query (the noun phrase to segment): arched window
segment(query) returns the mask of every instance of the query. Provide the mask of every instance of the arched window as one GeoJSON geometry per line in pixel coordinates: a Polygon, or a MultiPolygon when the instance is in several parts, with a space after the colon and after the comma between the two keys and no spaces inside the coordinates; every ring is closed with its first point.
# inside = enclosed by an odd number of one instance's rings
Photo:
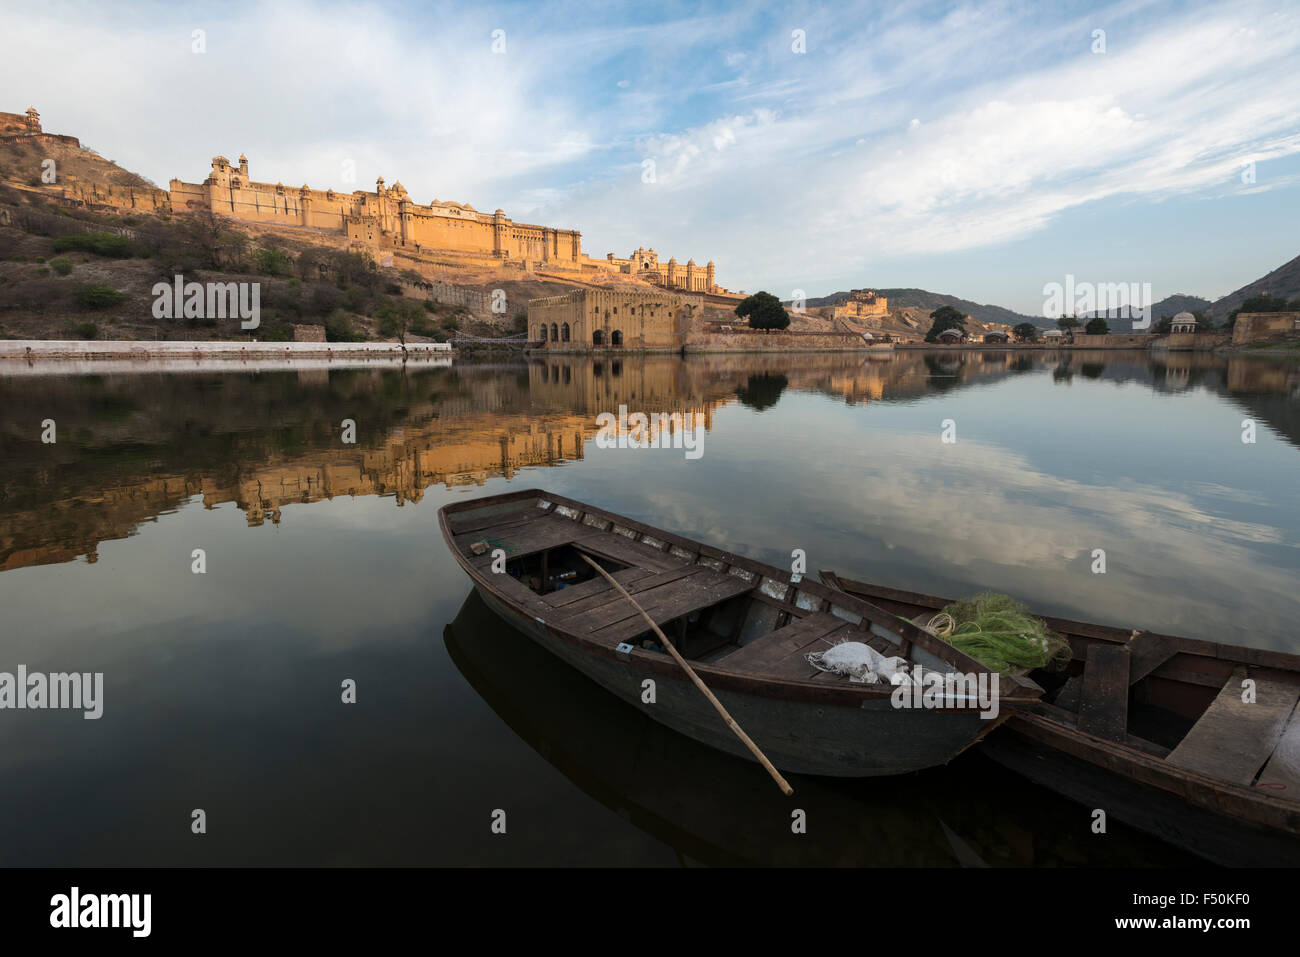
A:
{"type": "Polygon", "coordinates": [[[600,346],[604,345],[604,337],[603,330],[598,329],[593,332],[593,345],[600,346]]]}
{"type": "Polygon", "coordinates": [[[540,341],[547,342],[548,338],[548,332],[546,324],[542,324],[540,328],[540,341]]]}
{"type": "Polygon", "coordinates": [[[615,347],[623,346],[623,335],[620,330],[614,330],[611,335],[611,345],[615,347]]]}
{"type": "Polygon", "coordinates": [[[558,328],[557,324],[553,323],[551,325],[551,337],[552,341],[559,341],[558,328]]]}
{"type": "Polygon", "coordinates": [[[566,342],[570,341],[570,328],[567,322],[562,325],[561,332],[561,341],[566,342]]]}

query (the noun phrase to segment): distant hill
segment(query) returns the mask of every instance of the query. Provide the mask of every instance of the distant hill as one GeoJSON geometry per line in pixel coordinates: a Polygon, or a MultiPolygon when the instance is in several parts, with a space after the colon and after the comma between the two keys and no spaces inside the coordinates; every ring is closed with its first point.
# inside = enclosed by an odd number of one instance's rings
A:
{"type": "MultiPolygon", "coordinates": [[[[1028,321],[1042,328],[1054,327],[1054,323],[1041,316],[1026,315],[995,305],[981,304],[949,295],[911,288],[892,288],[862,287],[875,288],[876,292],[886,297],[891,308],[911,307],[931,311],[944,306],[951,306],[984,323],[1001,323],[1013,326],[1028,321]]],[[[811,307],[838,305],[848,301],[850,294],[846,290],[828,296],[808,299],[806,304],[811,307]]]]}
{"type": "MultiPolygon", "coordinates": [[[[1275,297],[1289,300],[1300,299],[1300,255],[1264,276],[1214,301],[1191,295],[1177,294],[1166,297],[1153,305],[1152,316],[1154,321],[1185,311],[1190,312],[1204,311],[1213,322],[1221,323],[1249,297],[1266,293],[1275,297]]],[[[1114,309],[1106,313],[1107,318],[1113,317],[1114,309]]],[[[1091,317],[1094,313],[1080,318],[1091,317]]]]}
{"type": "MultiPolygon", "coordinates": [[[[1198,311],[1208,310],[1211,306],[1211,301],[1203,298],[1184,294],[1174,294],[1156,302],[1153,306],[1151,315],[1154,322],[1166,317],[1172,317],[1183,311],[1194,313],[1198,311]]],[[[1118,310],[1112,309],[1103,312],[1080,313],[1079,318],[1086,319],[1101,315],[1108,319],[1112,319],[1116,317],[1118,310]]]]}
{"type": "MultiPolygon", "coordinates": [[[[1239,307],[1248,297],[1265,293],[1284,299],[1300,299],[1300,255],[1266,275],[1214,301],[1188,294],[1176,294],[1168,296],[1154,304],[1152,311],[1153,322],[1183,312],[1203,312],[1216,323],[1222,323],[1231,311],[1239,307]]],[[[888,299],[891,309],[909,307],[929,312],[947,304],[984,323],[1003,323],[1011,326],[1027,321],[1041,328],[1055,328],[1055,320],[1038,315],[1026,315],[995,305],[977,303],[957,297],[913,288],[873,288],[888,299]]],[[[847,301],[851,295],[846,290],[823,297],[811,298],[806,302],[809,307],[838,305],[847,301]]],[[[1080,316],[1088,319],[1096,313],[1080,316]]],[[[1113,309],[1106,318],[1113,318],[1113,309]]]]}
{"type": "Polygon", "coordinates": [[[1181,312],[1189,312],[1193,313],[1210,309],[1211,301],[1200,297],[1182,294],[1174,294],[1163,299],[1154,304],[1151,315],[1154,322],[1165,317],[1172,317],[1181,312]]]}
{"type": "Polygon", "coordinates": [[[1264,276],[1213,302],[1210,307],[1210,317],[1219,322],[1225,320],[1230,312],[1240,306],[1248,297],[1267,293],[1279,298],[1292,299],[1300,298],[1300,255],[1264,276]]]}

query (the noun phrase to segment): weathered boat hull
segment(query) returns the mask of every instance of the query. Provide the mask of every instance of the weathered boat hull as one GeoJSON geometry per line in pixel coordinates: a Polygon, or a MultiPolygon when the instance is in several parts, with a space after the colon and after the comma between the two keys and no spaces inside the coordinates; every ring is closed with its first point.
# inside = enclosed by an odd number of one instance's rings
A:
{"type": "Polygon", "coordinates": [[[1016,718],[984,742],[979,751],[998,764],[1043,787],[1080,804],[1084,809],[1102,809],[1111,817],[1213,863],[1230,867],[1293,867],[1300,863],[1300,837],[1278,830],[1256,826],[1247,821],[1190,803],[1167,791],[1145,785],[1124,774],[1113,772],[1089,761],[1074,757],[1058,746],[1044,742],[1029,733],[1027,722],[1016,718]]]}
{"type": "MultiPolygon", "coordinates": [[[[974,712],[896,708],[887,697],[880,697],[856,707],[765,697],[715,687],[713,692],[777,768],[792,773],[838,777],[866,777],[901,774],[947,763],[1007,719],[1008,711],[987,719],[974,712]]],[[[654,720],[705,745],[745,759],[754,760],[703,695],[684,675],[650,674],[634,661],[596,656],[552,633],[545,625],[515,611],[484,587],[476,588],[481,598],[499,617],[621,699],[645,711],[654,720]],[[655,703],[643,702],[645,679],[654,678],[655,703]]]]}

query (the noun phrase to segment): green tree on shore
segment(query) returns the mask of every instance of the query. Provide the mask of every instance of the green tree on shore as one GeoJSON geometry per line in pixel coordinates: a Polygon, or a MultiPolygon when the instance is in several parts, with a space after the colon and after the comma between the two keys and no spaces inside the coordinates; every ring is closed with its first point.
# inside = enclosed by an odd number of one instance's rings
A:
{"type": "Polygon", "coordinates": [[[767,331],[774,329],[779,330],[787,328],[790,323],[790,317],[777,297],[765,291],[761,291],[748,297],[736,306],[735,312],[737,316],[743,319],[747,318],[751,328],[767,331]]]}
{"type": "Polygon", "coordinates": [[[1012,333],[1016,341],[1033,343],[1037,341],[1039,330],[1033,323],[1028,322],[1024,322],[1017,325],[1012,329],[1012,333]]]}
{"type": "Polygon", "coordinates": [[[958,329],[964,333],[966,318],[964,314],[952,306],[943,306],[931,312],[932,325],[925,337],[925,342],[936,342],[940,333],[950,329],[958,329]]]}
{"type": "Polygon", "coordinates": [[[404,347],[408,332],[414,331],[415,327],[424,321],[421,307],[411,300],[386,299],[376,308],[375,314],[379,322],[379,333],[386,337],[396,337],[404,347]]]}

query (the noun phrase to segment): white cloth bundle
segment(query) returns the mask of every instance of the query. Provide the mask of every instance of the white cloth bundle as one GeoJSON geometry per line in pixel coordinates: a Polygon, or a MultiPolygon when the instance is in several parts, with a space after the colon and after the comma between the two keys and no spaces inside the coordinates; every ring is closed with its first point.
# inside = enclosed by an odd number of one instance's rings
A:
{"type": "Polygon", "coordinates": [[[823,652],[810,653],[806,655],[807,661],[820,670],[848,676],[851,682],[879,684],[882,678],[894,685],[912,682],[911,676],[907,673],[911,664],[903,657],[885,657],[864,643],[856,642],[842,642],[823,652]]]}

